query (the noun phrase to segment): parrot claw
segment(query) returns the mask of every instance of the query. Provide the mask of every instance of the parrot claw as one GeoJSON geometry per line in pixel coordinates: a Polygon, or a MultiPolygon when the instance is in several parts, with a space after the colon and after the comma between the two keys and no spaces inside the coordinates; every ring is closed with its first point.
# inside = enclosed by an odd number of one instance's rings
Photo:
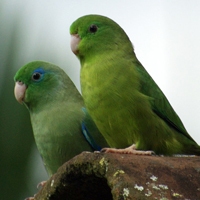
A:
{"type": "Polygon", "coordinates": [[[44,185],[45,185],[47,181],[43,181],[41,182],[37,185],[37,189],[39,189],[40,185],[42,187],[44,187],[44,185]]]}
{"type": "Polygon", "coordinates": [[[34,197],[29,197],[23,200],[34,200],[35,196],[34,194],[34,197]]]}
{"type": "MultiPolygon", "coordinates": [[[[44,185],[45,185],[47,181],[43,181],[41,182],[37,185],[37,189],[39,189],[40,185],[42,187],[44,187],[44,185]]],[[[35,194],[34,197],[29,197],[24,200],[34,200],[35,198],[35,194]]]]}
{"type": "Polygon", "coordinates": [[[100,151],[106,153],[116,153],[125,154],[140,155],[147,155],[152,156],[150,155],[154,155],[156,154],[152,151],[146,151],[140,150],[136,150],[136,145],[134,144],[132,145],[131,146],[124,149],[108,148],[104,148],[100,151]]]}

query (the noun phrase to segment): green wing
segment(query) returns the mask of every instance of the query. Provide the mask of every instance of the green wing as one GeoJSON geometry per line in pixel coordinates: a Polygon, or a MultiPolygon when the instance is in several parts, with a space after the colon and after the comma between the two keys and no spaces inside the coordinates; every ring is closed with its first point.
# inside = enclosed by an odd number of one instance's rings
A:
{"type": "Polygon", "coordinates": [[[83,112],[85,113],[85,117],[83,118],[82,125],[82,130],[84,135],[86,139],[92,147],[96,150],[100,151],[102,149],[100,148],[108,147],[110,147],[109,146],[105,139],[96,126],[94,122],[87,111],[87,109],[86,108],[82,108],[83,112]]]}
{"type": "Polygon", "coordinates": [[[140,79],[141,81],[140,92],[152,98],[151,102],[152,110],[161,118],[172,127],[185,136],[189,139],[195,142],[191,136],[189,135],[180,119],[174,110],[165,96],[158,86],[151,77],[138,60],[134,64],[136,67],[141,77],[140,79]]]}

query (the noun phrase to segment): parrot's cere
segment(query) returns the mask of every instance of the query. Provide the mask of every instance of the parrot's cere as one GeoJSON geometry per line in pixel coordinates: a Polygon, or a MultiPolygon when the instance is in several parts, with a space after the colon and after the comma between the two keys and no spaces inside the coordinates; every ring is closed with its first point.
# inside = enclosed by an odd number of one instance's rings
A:
{"type": "Polygon", "coordinates": [[[21,103],[25,104],[29,111],[34,135],[37,147],[42,157],[44,165],[47,171],[49,176],[55,173],[62,164],[83,151],[87,151],[100,150],[99,146],[103,147],[107,147],[108,145],[103,137],[99,132],[97,128],[85,109],[82,97],[73,83],[63,70],[57,66],[43,61],[34,61],[22,67],[16,74],[14,78],[16,83],[15,88],[15,98],[21,103]]]}
{"type": "Polygon", "coordinates": [[[76,20],[70,27],[70,34],[72,35],[71,48],[74,53],[79,58],[81,65],[81,89],[85,105],[89,114],[92,118],[101,133],[112,148],[105,149],[106,152],[133,153],[134,154],[149,154],[153,151],[157,154],[170,155],[177,154],[200,155],[200,147],[187,132],[183,124],[163,93],[136,57],[132,44],[125,32],[119,25],[107,17],[96,15],[87,15],[76,20]],[[113,148],[122,148],[118,150],[113,148]]]}

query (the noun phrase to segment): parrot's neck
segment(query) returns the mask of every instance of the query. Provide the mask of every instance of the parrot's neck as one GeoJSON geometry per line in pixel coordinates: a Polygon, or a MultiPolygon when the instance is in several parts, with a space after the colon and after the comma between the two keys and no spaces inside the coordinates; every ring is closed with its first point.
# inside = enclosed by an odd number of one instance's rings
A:
{"type": "Polygon", "coordinates": [[[56,90],[55,93],[50,94],[52,95],[44,95],[43,98],[40,98],[39,101],[35,101],[30,103],[31,104],[27,103],[26,106],[31,114],[37,114],[40,112],[49,110],[52,107],[58,106],[63,104],[63,102],[67,102],[68,104],[73,103],[75,103],[80,106],[83,107],[84,105],[82,97],[78,91],[73,88],[73,90],[67,89],[69,90],[62,91],[64,90],[56,90]]]}

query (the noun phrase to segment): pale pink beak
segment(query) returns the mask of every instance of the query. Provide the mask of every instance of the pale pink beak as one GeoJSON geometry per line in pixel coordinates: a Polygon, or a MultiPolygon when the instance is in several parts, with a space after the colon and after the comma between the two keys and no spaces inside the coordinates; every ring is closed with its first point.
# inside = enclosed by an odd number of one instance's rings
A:
{"type": "Polygon", "coordinates": [[[78,34],[72,34],[71,37],[71,49],[72,51],[75,55],[78,54],[78,47],[79,43],[81,40],[81,39],[78,34]]]}
{"type": "Polygon", "coordinates": [[[23,82],[19,81],[18,80],[15,84],[14,92],[16,100],[20,103],[22,104],[23,100],[24,100],[25,94],[27,87],[23,82]]]}

